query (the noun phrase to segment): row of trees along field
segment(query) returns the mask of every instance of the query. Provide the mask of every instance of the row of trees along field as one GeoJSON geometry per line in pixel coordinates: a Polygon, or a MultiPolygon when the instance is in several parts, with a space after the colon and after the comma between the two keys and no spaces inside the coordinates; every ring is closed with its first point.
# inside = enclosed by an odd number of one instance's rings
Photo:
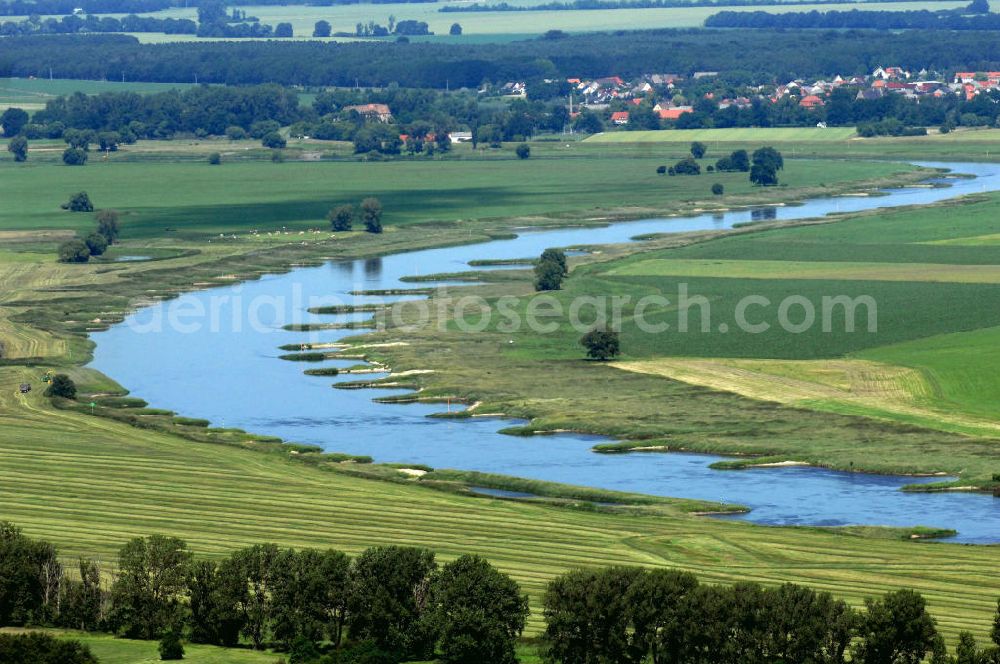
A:
{"type": "MultiPolygon", "coordinates": [[[[448,133],[457,130],[471,130],[474,144],[497,146],[504,141],[519,141],[544,132],[560,132],[570,127],[581,133],[596,133],[605,130],[603,114],[586,109],[571,120],[564,96],[497,102],[466,91],[449,94],[434,90],[392,86],[377,90],[333,90],[319,93],[311,106],[299,106],[297,91],[277,85],[269,84],[244,87],[205,86],[145,95],[128,92],[62,96],[48,101],[45,108],[31,115],[19,108],[7,108],[0,117],[5,136],[29,139],[68,138],[67,130],[89,131],[82,149],[86,151],[89,143],[99,143],[103,151],[143,138],[166,139],[178,134],[260,139],[283,126],[290,126],[291,136],[354,142],[358,152],[419,153],[429,147],[436,152],[449,149],[448,133]],[[386,104],[394,122],[382,123],[347,109],[366,104],[386,104]],[[401,134],[413,141],[405,146],[401,134]]],[[[629,105],[630,119],[624,130],[673,128],[811,126],[821,120],[832,126],[858,126],[863,134],[903,135],[924,127],[995,126],[1000,122],[1000,92],[990,91],[968,100],[960,96],[924,97],[917,101],[893,94],[874,99],[859,99],[855,88],[837,88],[821,108],[806,110],[793,98],[783,97],[774,102],[755,98],[749,106],[719,108],[712,98],[748,95],[747,85],[725,75],[708,82],[692,82],[684,93],[692,97],[694,110],[671,121],[661,121],[650,100],[637,106],[629,105]]]]}
{"type": "MultiPolygon", "coordinates": [[[[220,561],[196,559],[181,539],[159,535],[132,539],[121,547],[109,590],[102,581],[103,570],[94,560],[80,559],[74,574],[63,568],[54,545],[27,537],[14,525],[0,522],[0,625],[31,626],[56,625],[86,630],[107,630],[128,638],[161,639],[161,650],[179,659],[183,652],[182,636],[192,642],[234,646],[244,639],[257,649],[270,645],[289,652],[292,662],[388,664],[437,656],[448,664],[514,664],[516,643],[529,613],[528,600],[515,582],[480,557],[465,555],[440,567],[430,550],[392,546],[374,546],[353,559],[338,550],[288,549],[264,543],[235,551],[220,561]]],[[[950,657],[920,594],[904,589],[868,599],[862,612],[829,595],[791,584],[769,589],[751,582],[731,586],[703,585],[689,572],[623,567],[570,571],[550,582],[543,601],[546,625],[542,645],[544,660],[560,664],[841,664],[916,664],[928,658],[934,664],[990,664],[1000,661],[1000,610],[992,631],[994,647],[980,648],[971,634],[963,633],[954,656],[950,657]]],[[[0,653],[13,646],[0,640],[0,653]]]]}
{"type": "Polygon", "coordinates": [[[749,82],[764,83],[844,75],[868,74],[880,64],[891,63],[915,72],[923,68],[968,71],[1000,70],[1000,42],[993,31],[966,31],[959,37],[942,40],[940,30],[915,30],[890,33],[875,30],[815,31],[744,30],[720,31],[691,29],[579,34],[506,43],[383,43],[272,42],[143,44],[127,35],[97,35],[29,36],[0,40],[0,77],[48,76],[50,67],[57,77],[99,80],[120,80],[123,71],[131,81],[191,82],[246,84],[274,82],[290,85],[383,87],[395,82],[409,88],[477,88],[485,81],[536,81],[617,75],[628,79],[655,72],[671,72],[689,77],[695,71],[732,72],[749,82]]]}

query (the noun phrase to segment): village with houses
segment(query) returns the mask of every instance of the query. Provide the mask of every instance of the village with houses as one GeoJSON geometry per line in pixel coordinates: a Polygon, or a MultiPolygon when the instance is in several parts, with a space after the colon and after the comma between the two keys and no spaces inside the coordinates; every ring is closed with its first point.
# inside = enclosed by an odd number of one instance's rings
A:
{"type": "MultiPolygon", "coordinates": [[[[711,92],[702,92],[708,79],[718,79],[719,72],[708,71],[696,72],[689,77],[673,74],[647,74],[631,80],[616,76],[595,79],[569,78],[566,82],[571,86],[570,113],[574,117],[585,109],[603,114],[611,127],[625,127],[630,124],[636,108],[648,104],[665,127],[671,126],[685,115],[696,111],[696,107],[722,110],[731,107],[740,109],[751,108],[756,101],[774,104],[784,101],[810,111],[818,111],[826,106],[831,95],[841,89],[850,90],[856,100],[877,100],[890,95],[898,95],[917,102],[927,97],[939,99],[951,97],[971,101],[984,94],[1000,90],[1000,72],[957,72],[951,75],[924,70],[915,73],[898,66],[880,67],[863,76],[836,76],[811,82],[799,79],[780,84],[748,87],[740,95],[724,96],[711,92]],[[699,94],[687,95],[687,89],[697,89],[699,94]]],[[[500,89],[503,95],[510,97],[527,97],[527,85],[523,82],[509,82],[500,89]]]]}

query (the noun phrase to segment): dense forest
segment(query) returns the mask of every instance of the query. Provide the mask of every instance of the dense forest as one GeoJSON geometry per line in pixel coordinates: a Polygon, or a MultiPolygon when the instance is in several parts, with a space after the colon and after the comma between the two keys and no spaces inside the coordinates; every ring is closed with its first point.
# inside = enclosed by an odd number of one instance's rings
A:
{"type": "MultiPolygon", "coordinates": [[[[772,6],[842,4],[843,0],[572,0],[568,1],[556,1],[532,5],[521,5],[504,2],[492,3],[448,4],[441,7],[438,11],[444,13],[477,12],[551,11],[663,8],[772,6]]],[[[860,4],[871,2],[907,2],[911,0],[855,0],[860,4]]]]}
{"type": "Polygon", "coordinates": [[[710,16],[705,22],[706,27],[717,28],[836,29],[857,29],[868,28],[882,30],[911,29],[932,30],[1000,30],[1000,14],[961,15],[945,11],[867,11],[854,9],[849,11],[823,11],[772,13],[760,11],[748,12],[725,11],[710,16]]]}
{"type": "Polygon", "coordinates": [[[895,34],[872,31],[820,31],[800,33],[765,31],[658,30],[638,32],[600,33],[499,44],[364,43],[348,44],[309,42],[195,43],[142,44],[126,35],[73,35],[46,37],[13,37],[0,40],[0,77],[49,76],[88,79],[119,79],[124,74],[128,80],[244,84],[268,82],[317,86],[384,86],[394,82],[405,87],[432,88],[478,87],[485,81],[551,79],[572,76],[594,77],[615,75],[633,77],[646,73],[667,72],[689,75],[694,71],[715,70],[746,81],[763,83],[813,77],[870,73],[875,67],[889,63],[916,71],[921,69],[986,71],[1000,69],[1000,40],[990,31],[955,34],[938,31],[911,31],[895,34]]]}

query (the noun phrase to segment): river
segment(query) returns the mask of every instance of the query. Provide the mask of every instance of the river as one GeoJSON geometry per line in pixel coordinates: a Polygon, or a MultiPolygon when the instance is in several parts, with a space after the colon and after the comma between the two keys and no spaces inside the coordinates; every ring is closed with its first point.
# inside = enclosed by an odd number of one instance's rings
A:
{"type": "MultiPolygon", "coordinates": [[[[931,203],[970,193],[1000,189],[1000,164],[923,164],[977,176],[973,179],[948,179],[949,188],[894,188],[881,197],[851,196],[811,200],[801,204],[687,217],[613,223],[605,227],[521,232],[516,239],[398,254],[369,260],[337,261],[220,288],[194,292],[134,312],[124,322],[92,335],[96,348],[91,365],[157,408],[168,408],[186,416],[210,419],[215,426],[236,427],[297,442],[316,444],[330,451],[372,456],[378,462],[400,462],[486,472],[633,492],[737,503],[749,506],[752,511],[734,518],[775,525],[866,525],[947,527],[959,531],[956,541],[980,543],[1000,542],[1000,500],[978,494],[900,492],[901,485],[927,480],[793,467],[718,472],[707,467],[722,457],[685,453],[604,455],[591,452],[593,444],[607,440],[596,436],[568,434],[522,438],[497,433],[510,422],[487,418],[447,420],[426,417],[445,406],[424,404],[388,405],[373,402],[373,397],[399,393],[389,390],[332,390],[330,383],[378,376],[307,377],[302,371],[319,365],[279,361],[280,345],[303,342],[305,334],[282,329],[285,324],[360,319],[366,315],[314,316],[304,310],[312,297],[328,297],[330,301],[364,303],[374,299],[349,295],[354,291],[414,287],[399,280],[406,276],[471,270],[467,262],[478,259],[510,259],[537,256],[544,248],[622,242],[640,234],[720,229],[758,219],[789,220],[882,207],[931,203]],[[213,325],[198,325],[194,313],[180,319],[182,324],[162,325],[170,313],[200,310],[215,312],[213,325]]],[[[332,330],[312,334],[325,343],[358,334],[356,330],[332,330]]],[[[356,361],[334,360],[327,366],[352,366],[356,361]]]]}

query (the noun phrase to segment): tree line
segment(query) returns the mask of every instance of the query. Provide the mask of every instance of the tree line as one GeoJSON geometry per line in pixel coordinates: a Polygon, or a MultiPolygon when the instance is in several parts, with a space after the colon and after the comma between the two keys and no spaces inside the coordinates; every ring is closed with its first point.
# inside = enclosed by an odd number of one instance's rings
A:
{"type": "MultiPolygon", "coordinates": [[[[134,538],[119,549],[116,567],[107,571],[95,560],[80,559],[72,576],[63,566],[53,544],[28,538],[14,525],[0,521],[0,626],[52,625],[179,644],[180,640],[231,647],[246,641],[255,648],[276,647],[290,653],[291,662],[387,664],[436,656],[448,664],[512,664],[517,661],[515,647],[529,615],[528,600],[516,583],[481,557],[466,555],[440,566],[429,549],[377,545],[352,558],[339,550],[289,549],[270,544],[248,546],[218,560],[196,559],[182,539],[160,535],[134,538]],[[111,571],[109,587],[101,573],[111,571]]],[[[934,664],[993,664],[1000,661],[1000,603],[992,631],[992,644],[981,648],[971,633],[963,632],[953,656],[949,653],[921,594],[905,589],[866,599],[864,610],[856,610],[827,593],[788,583],[773,588],[746,582],[728,586],[702,584],[691,572],[630,567],[571,570],[550,582],[543,598],[543,660],[552,664],[829,664],[914,664],[928,659],[934,664]]],[[[31,644],[0,641],[0,649],[25,648],[31,644]]]]}
{"type": "Polygon", "coordinates": [[[154,12],[180,4],[172,0],[0,0],[0,15],[15,16],[46,15],[64,15],[73,13],[77,9],[82,9],[85,14],[105,14],[112,13],[133,14],[154,12]]]}
{"type": "Polygon", "coordinates": [[[910,30],[914,29],[929,30],[1000,30],[1000,15],[991,13],[968,16],[954,13],[948,10],[886,11],[874,11],[853,9],[848,11],[821,11],[774,13],[761,11],[745,12],[726,11],[717,13],[706,19],[705,26],[711,28],[826,29],[847,29],[910,30]]]}
{"type": "Polygon", "coordinates": [[[291,653],[293,662],[388,664],[438,655],[445,663],[516,662],[514,649],[528,616],[528,600],[516,583],[480,557],[467,555],[440,566],[430,550],[395,546],[375,546],[352,558],[339,550],[288,549],[265,543],[237,550],[221,560],[196,559],[182,539],[159,535],[132,539],[119,549],[116,567],[104,570],[96,560],[80,559],[72,576],[60,563],[57,550],[50,543],[30,539],[12,524],[0,522],[0,626],[49,625],[92,631],[107,631],[126,638],[174,640],[179,634],[191,642],[231,647],[247,641],[255,648],[275,647],[291,653]],[[110,587],[102,579],[102,573],[111,571],[110,587]]]}
{"type": "Polygon", "coordinates": [[[116,17],[91,15],[83,16],[71,14],[58,19],[33,16],[18,22],[8,21],[0,23],[0,36],[40,34],[110,33],[125,32],[139,33],[150,32],[172,34],[196,34],[197,24],[190,19],[158,18],[131,14],[120,19],[116,17]]]}
{"type": "Polygon", "coordinates": [[[1000,661],[1000,603],[989,647],[980,648],[972,634],[962,632],[955,656],[950,656],[921,595],[913,590],[892,591],[879,598],[867,598],[864,611],[857,611],[828,594],[790,583],[768,589],[754,582],[723,586],[701,584],[692,573],[615,566],[605,569],[573,571],[550,583],[544,599],[546,661],[562,664],[808,664],[915,664],[929,659],[932,664],[990,664],[1000,661]]]}
{"type": "Polygon", "coordinates": [[[409,88],[476,88],[486,81],[538,80],[619,75],[628,78],[659,71],[689,76],[696,71],[732,72],[756,84],[823,76],[866,74],[888,61],[911,70],[929,68],[981,71],[1000,70],[1000,43],[991,31],[966,31],[942,41],[940,31],[916,30],[893,33],[866,30],[831,32],[784,32],[772,30],[717,31],[693,29],[581,34],[558,39],[536,39],[504,44],[443,43],[376,43],[272,42],[142,44],[128,35],[95,35],[23,36],[0,40],[0,77],[49,76],[49,68],[58,78],[119,79],[124,71],[134,81],[195,81],[241,85],[274,82],[288,85],[385,87],[394,82],[409,88]]]}
{"type": "MultiPolygon", "coordinates": [[[[478,3],[445,5],[437,10],[442,13],[537,11],[607,10],[614,9],[678,8],[693,7],[727,7],[817,5],[832,4],[842,4],[844,0],[818,0],[814,2],[807,0],[789,0],[785,3],[781,0],[572,0],[567,2],[557,1],[532,5],[524,5],[501,2],[488,4],[478,3]]],[[[860,0],[859,4],[880,1],[878,0],[860,0]]],[[[906,2],[911,0],[886,0],[890,2],[906,2]]]]}

